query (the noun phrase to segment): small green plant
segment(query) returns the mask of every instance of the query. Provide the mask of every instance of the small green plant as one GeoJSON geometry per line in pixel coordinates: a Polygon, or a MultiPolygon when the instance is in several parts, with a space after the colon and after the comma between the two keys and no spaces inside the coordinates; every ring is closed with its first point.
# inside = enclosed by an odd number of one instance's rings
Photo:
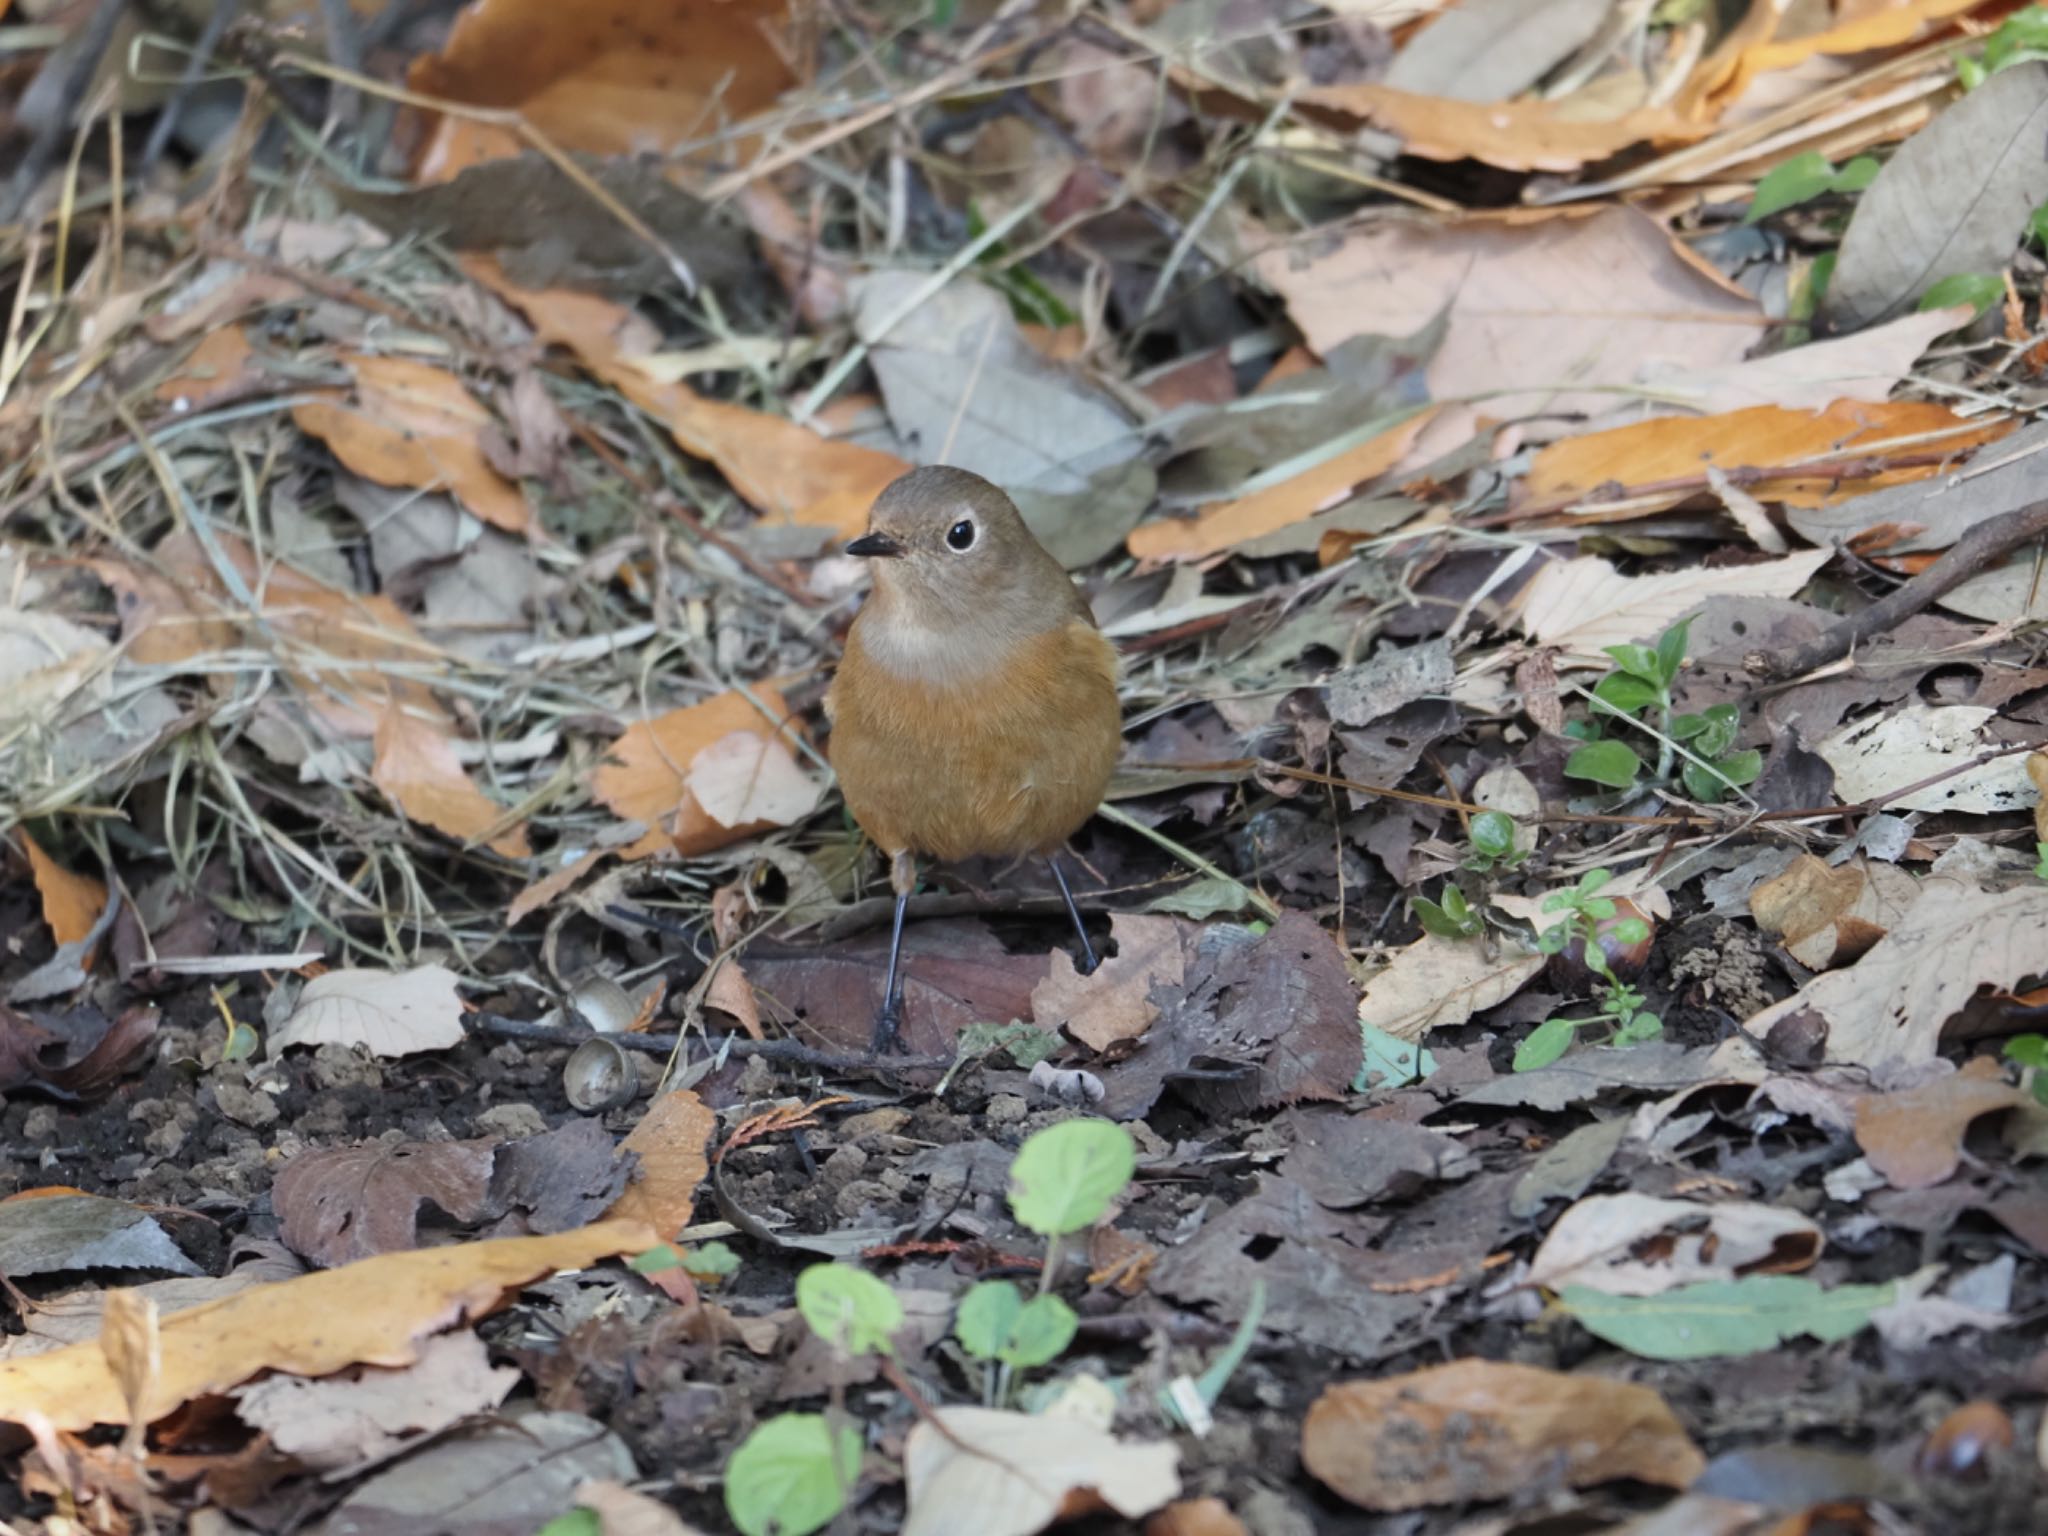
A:
{"type": "Polygon", "coordinates": [[[1974,90],[1992,75],[2012,66],[2035,60],[2048,59],[2048,9],[2038,5],[2024,8],[2006,19],[1987,39],[1980,55],[1959,57],[1956,63],[1959,78],[1966,90],[1974,90]]]}
{"type": "Polygon", "coordinates": [[[1569,776],[1621,791],[1634,789],[1648,767],[1631,745],[1603,734],[1603,721],[1628,721],[1652,731],[1660,746],[1651,778],[1658,784],[1671,782],[1674,759],[1682,748],[1684,759],[1679,775],[1688,793],[1702,802],[1717,803],[1729,790],[1753,783],[1762,769],[1762,754],[1755,749],[1732,751],[1740,721],[1734,704],[1718,704],[1701,713],[1671,714],[1671,689],[1683,669],[1689,618],[1666,630],[1654,647],[1632,644],[1606,647],[1617,668],[1595,684],[1593,717],[1565,728],[1583,743],[1571,753],[1562,771],[1569,776]]]}
{"type": "Polygon", "coordinates": [[[1497,868],[1511,870],[1528,858],[1532,849],[1517,847],[1515,819],[1502,812],[1489,810],[1477,813],[1472,817],[1470,829],[1470,851],[1462,867],[1479,874],[1491,873],[1497,868]]]}
{"type": "MultiPolygon", "coordinates": [[[[725,1498],[729,1515],[744,1536],[803,1536],[831,1522],[844,1506],[861,1468],[862,1436],[857,1426],[845,1422],[843,1390],[835,1384],[829,1414],[782,1414],[761,1423],[734,1452],[726,1467],[725,1498]]],[[[814,1334],[847,1355],[879,1354],[893,1383],[905,1387],[900,1371],[894,1370],[893,1338],[905,1319],[900,1302],[882,1281],[848,1264],[829,1263],[810,1266],[799,1275],[796,1286],[797,1309],[814,1334]]]]}
{"type": "Polygon", "coordinates": [[[2048,882],[2048,841],[2036,842],[2037,863],[2033,872],[2036,877],[2048,882]]]}
{"type": "Polygon", "coordinates": [[[2007,1041],[2004,1052],[2006,1058],[2026,1069],[2032,1092],[2037,1102],[2048,1107],[2048,1036],[2034,1033],[2016,1036],[2007,1041]]]}
{"type": "Polygon", "coordinates": [[[1606,1043],[1622,1047],[1658,1037],[1664,1028],[1660,1017],[1644,1008],[1645,996],[1614,972],[1603,939],[1625,946],[1644,944],[1649,936],[1648,922],[1637,916],[1620,917],[1616,901],[1598,894],[1612,879],[1608,869],[1596,869],[1587,873],[1572,889],[1551,894],[1543,903],[1544,912],[1566,912],[1566,918],[1544,929],[1538,937],[1538,949],[1553,957],[1576,945],[1597,982],[1598,1011],[1585,1018],[1552,1017],[1540,1025],[1519,1044],[1511,1064],[1517,1073],[1547,1066],[1563,1056],[1582,1030],[1606,1028],[1606,1043]]]}
{"type": "Polygon", "coordinates": [[[1974,310],[1973,318],[2002,301],[2006,291],[2003,277],[1999,274],[1970,272],[1953,274],[1939,279],[1927,288],[1916,307],[1921,313],[1967,304],[1974,310]]]}
{"type": "Polygon", "coordinates": [[[789,1412],[762,1422],[734,1452],[726,1467],[724,1496],[728,1513],[743,1536],[806,1536],[830,1523],[845,1505],[847,1492],[860,1474],[862,1435],[853,1425],[842,1425],[835,1434],[825,1415],[789,1412]]]}
{"type": "Polygon", "coordinates": [[[1778,164],[1759,181],[1753,201],[1743,220],[1744,225],[1757,223],[1770,215],[1829,194],[1852,194],[1866,189],[1876,177],[1881,165],[1873,156],[1859,156],[1838,169],[1817,151],[1808,151],[1778,164]]]}
{"type": "Polygon", "coordinates": [[[1011,1373],[1046,1365],[1063,1353],[1077,1332],[1078,1320],[1071,1307],[1055,1294],[1040,1294],[1027,1300],[1017,1286],[1003,1279],[979,1282],[962,1299],[955,1320],[955,1335],[967,1353],[999,1367],[984,1379],[984,1402],[995,1407],[1008,1398],[1011,1373]]]}
{"type": "Polygon", "coordinates": [[[1412,899],[1417,919],[1427,934],[1447,940],[1462,940],[1478,936],[1484,929],[1483,918],[1470,905],[1462,890],[1454,884],[1445,882],[1439,902],[1418,895],[1412,899]]]}
{"type": "Polygon", "coordinates": [[[1135,1172],[1136,1148],[1129,1132],[1113,1121],[1079,1117],[1041,1130],[1025,1140],[1012,1164],[1009,1177],[1009,1202],[1018,1222],[1043,1236],[1054,1238],[1085,1229],[1098,1222],[1135,1172]]]}

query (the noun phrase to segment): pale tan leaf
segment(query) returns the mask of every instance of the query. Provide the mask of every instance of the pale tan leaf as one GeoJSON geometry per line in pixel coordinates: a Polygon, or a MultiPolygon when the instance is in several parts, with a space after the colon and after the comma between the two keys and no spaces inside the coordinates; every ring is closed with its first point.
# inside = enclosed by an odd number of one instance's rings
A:
{"type": "Polygon", "coordinates": [[[1604,667],[1609,663],[1604,646],[1649,642],[1678,619],[1713,599],[1738,596],[1793,597],[1831,557],[1832,551],[1815,549],[1765,563],[1715,569],[1697,568],[1636,577],[1623,576],[1606,560],[1591,555],[1544,565],[1522,593],[1518,611],[1519,626],[1530,638],[1563,651],[1569,658],[1604,667]]]}
{"type": "MultiPolygon", "coordinates": [[[[1835,770],[1837,796],[1851,804],[1876,799],[1966,764],[2001,741],[1989,729],[2000,713],[1993,709],[1969,705],[1935,706],[1917,703],[1856,721],[1816,743],[1813,750],[1835,770]]],[[[1889,810],[1993,814],[2028,809],[2040,802],[2040,791],[2032,784],[2021,757],[2008,755],[1956,773],[1922,789],[1886,802],[1889,810]]]]}
{"type": "Polygon", "coordinates": [[[1583,1198],[1557,1218],[1531,1262],[1528,1282],[1551,1290],[1578,1284],[1610,1294],[1647,1297],[1678,1286],[1754,1273],[1783,1273],[1809,1268],[1825,1246],[1820,1226],[1797,1212],[1751,1202],[1700,1203],[1628,1192],[1583,1198]]]}
{"type": "Polygon", "coordinates": [[[1395,953],[1390,965],[1367,981],[1360,1005],[1360,1021],[1410,1042],[1421,1039],[1430,1029],[1454,1026],[1511,996],[1546,967],[1548,958],[1503,945],[1491,958],[1479,942],[1448,940],[1427,935],[1395,953]]]}
{"type": "Polygon", "coordinates": [[[361,1047],[378,1057],[392,1057],[453,1047],[465,1038],[457,977],[442,965],[428,965],[397,973],[361,969],[330,971],[307,982],[291,1015],[269,1038],[268,1051],[275,1056],[292,1045],[316,1046],[332,1043],[361,1047]]]}
{"type": "Polygon", "coordinates": [[[1171,1442],[1146,1443],[1123,1441],[1091,1423],[1052,1413],[1035,1415],[961,1406],[937,1411],[952,1439],[920,1420],[905,1441],[904,1464],[909,1507],[901,1536],[1032,1536],[1063,1514],[1106,1508],[1128,1518],[1141,1518],[1179,1495],[1178,1450],[1171,1442]]]}

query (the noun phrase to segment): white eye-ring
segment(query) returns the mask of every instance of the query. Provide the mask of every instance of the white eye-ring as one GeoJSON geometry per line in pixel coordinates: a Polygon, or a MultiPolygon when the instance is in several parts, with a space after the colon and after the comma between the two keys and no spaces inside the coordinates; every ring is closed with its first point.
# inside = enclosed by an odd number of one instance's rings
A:
{"type": "Polygon", "coordinates": [[[956,552],[966,552],[974,546],[977,536],[977,529],[973,520],[964,518],[952,524],[945,536],[948,547],[956,552]]]}

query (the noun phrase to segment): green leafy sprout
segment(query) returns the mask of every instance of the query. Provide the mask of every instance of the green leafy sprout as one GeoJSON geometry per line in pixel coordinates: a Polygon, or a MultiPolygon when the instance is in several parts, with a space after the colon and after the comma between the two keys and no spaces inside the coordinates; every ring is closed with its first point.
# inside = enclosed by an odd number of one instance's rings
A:
{"type": "MultiPolygon", "coordinates": [[[[1512,870],[1526,859],[1533,849],[1518,847],[1516,821],[1503,812],[1488,810],[1473,815],[1469,831],[1470,849],[1461,868],[1484,877],[1498,870],[1512,870]]],[[[1447,881],[1437,900],[1417,896],[1411,900],[1416,916],[1426,933],[1439,938],[1458,941],[1479,936],[1485,929],[1484,918],[1461,887],[1447,881]]]]}
{"type": "Polygon", "coordinates": [[[1762,754],[1755,749],[1733,750],[1740,722],[1734,704],[1718,704],[1700,713],[1672,714],[1671,689],[1683,669],[1689,618],[1668,628],[1653,647],[1633,644],[1606,647],[1616,667],[1594,686],[1592,718],[1567,724],[1566,731],[1583,742],[1568,756],[1563,773],[1617,791],[1633,790],[1649,766],[1628,743],[1603,735],[1603,722],[1626,722],[1651,733],[1659,743],[1658,758],[1649,776],[1658,784],[1670,783],[1675,760],[1682,755],[1679,776],[1687,792],[1703,803],[1717,803],[1730,791],[1753,783],[1762,770],[1762,754]]]}
{"type": "Polygon", "coordinates": [[[2048,1107],[2048,1037],[2035,1032],[2014,1037],[2007,1041],[2004,1051],[2005,1057],[2024,1068],[2035,1100],[2048,1107]]]}
{"type": "Polygon", "coordinates": [[[1602,924],[1611,924],[1604,932],[1623,945],[1639,944],[1649,937],[1648,924],[1638,916],[1617,919],[1618,907],[1614,899],[1597,894],[1611,881],[1611,872],[1603,868],[1590,871],[1573,888],[1550,895],[1543,903],[1544,912],[1566,912],[1565,919],[1546,928],[1538,935],[1538,947],[1544,954],[1557,955],[1576,942],[1581,946],[1585,964],[1598,979],[1598,1011],[1584,1018],[1551,1017],[1521,1041],[1512,1060],[1513,1071],[1524,1072],[1550,1065],[1566,1052],[1583,1029],[1605,1029],[1607,1044],[1623,1047],[1656,1038],[1664,1031],[1661,1017],[1644,1009],[1645,995],[1615,974],[1600,940],[1602,924]]]}
{"type": "Polygon", "coordinates": [[[1967,90],[1974,90],[1992,75],[2010,67],[2036,60],[2048,59],[2048,9],[2037,5],[2024,8],[2005,20],[1987,39],[1980,55],[1959,57],[1956,62],[1959,79],[1967,90]]]}
{"type": "Polygon", "coordinates": [[[1838,169],[1818,151],[1807,151],[1780,163],[1760,180],[1751,206],[1742,221],[1746,226],[1757,223],[1771,215],[1830,194],[1853,194],[1867,189],[1881,168],[1877,158],[1861,155],[1838,169]]]}

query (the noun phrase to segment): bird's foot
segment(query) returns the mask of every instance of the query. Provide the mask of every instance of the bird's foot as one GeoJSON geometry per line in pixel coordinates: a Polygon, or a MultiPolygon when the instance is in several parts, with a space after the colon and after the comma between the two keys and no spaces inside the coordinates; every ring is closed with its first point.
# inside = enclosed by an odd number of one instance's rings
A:
{"type": "Polygon", "coordinates": [[[901,1036],[902,1010],[900,999],[891,999],[877,1012],[868,1054],[877,1057],[901,1051],[902,1046],[901,1036]]]}
{"type": "Polygon", "coordinates": [[[1090,976],[1099,968],[1100,962],[1092,946],[1084,941],[1081,960],[1076,964],[1076,971],[1081,976],[1090,976]]]}

